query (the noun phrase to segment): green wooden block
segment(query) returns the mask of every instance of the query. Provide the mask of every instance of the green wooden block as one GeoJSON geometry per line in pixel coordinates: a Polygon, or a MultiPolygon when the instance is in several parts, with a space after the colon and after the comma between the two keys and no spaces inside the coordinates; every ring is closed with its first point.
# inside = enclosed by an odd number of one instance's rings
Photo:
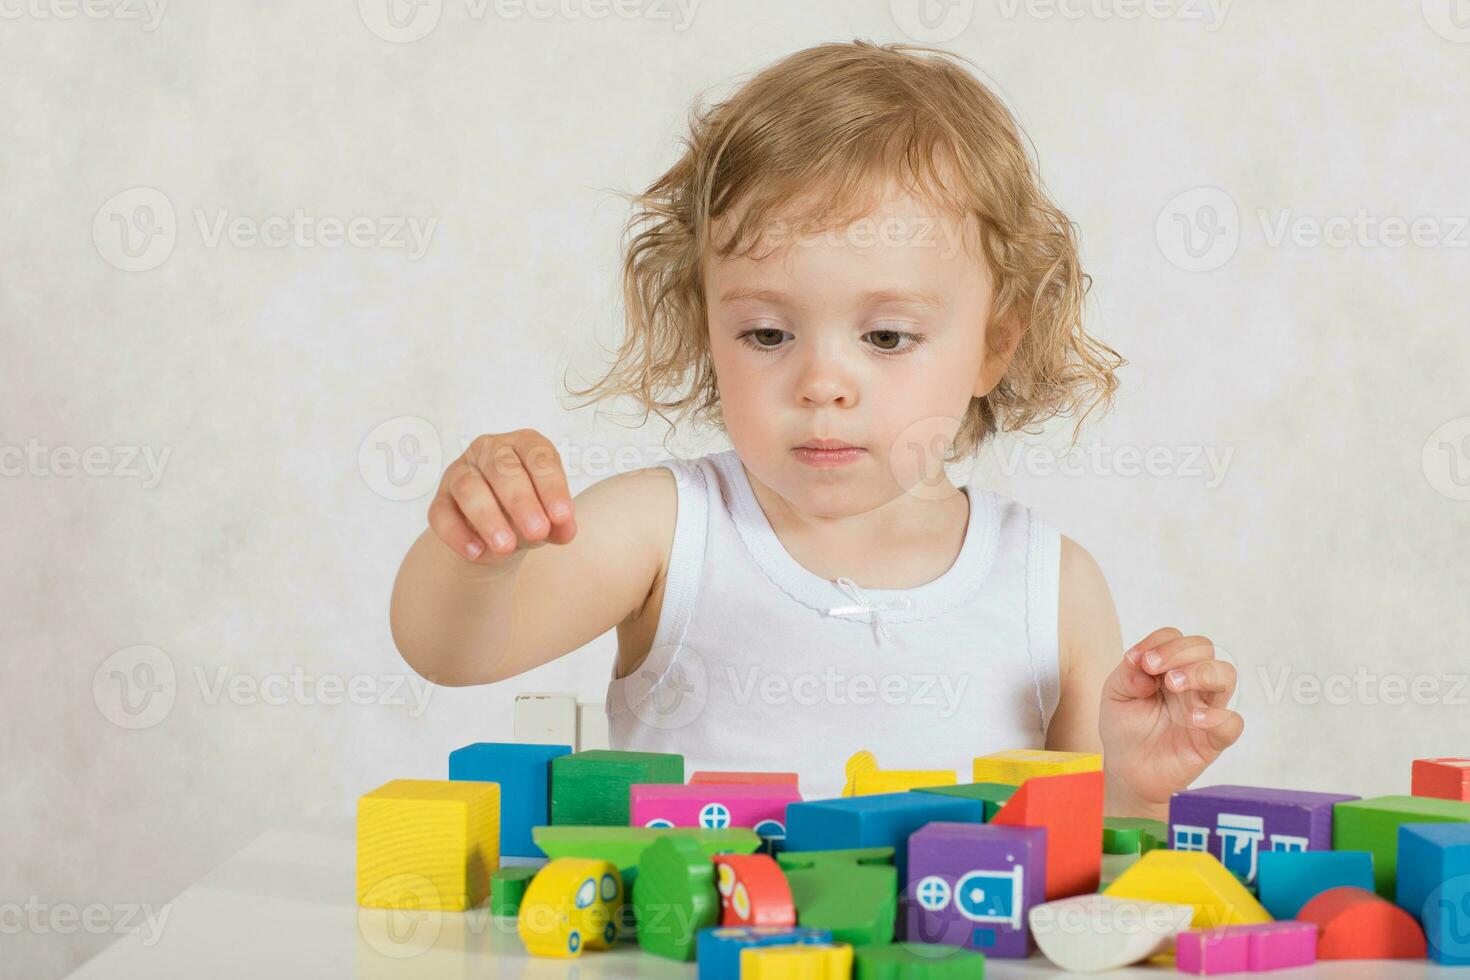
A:
{"type": "Polygon", "coordinates": [[[897,909],[897,869],[892,865],[893,847],[823,851],[781,852],[776,857],[790,885],[799,925],[831,930],[833,940],[855,945],[885,945],[892,942],[897,909]]]}
{"type": "Polygon", "coordinates": [[[713,863],[698,843],[687,837],[670,835],[658,838],[644,850],[638,865],[637,886],[633,893],[634,914],[637,920],[637,937],[640,948],[648,953],[680,961],[695,959],[697,931],[717,925],[721,905],[715,888],[713,863]]]}
{"type": "Polygon", "coordinates": [[[1385,796],[1339,803],[1333,807],[1333,850],[1372,852],[1376,893],[1390,901],[1395,901],[1398,831],[1400,824],[1416,823],[1470,822],[1470,803],[1432,798],[1409,796],[1385,796]]]}
{"type": "Polygon", "coordinates": [[[669,783],[680,784],[684,782],[684,760],[682,755],[602,750],[588,750],[554,758],[551,764],[551,824],[628,826],[630,813],[629,787],[635,783],[669,783]]]}
{"type": "Polygon", "coordinates": [[[904,942],[887,945],[860,946],[854,948],[853,980],[983,980],[986,960],[983,954],[956,946],[904,942]]]}
{"type": "Polygon", "coordinates": [[[1143,854],[1163,846],[1168,837],[1166,822],[1146,818],[1123,817],[1104,817],[1103,854],[1143,854]]]}
{"type": "Polygon", "coordinates": [[[518,915],[520,904],[527,887],[539,868],[527,866],[502,867],[490,875],[490,894],[489,909],[491,914],[513,916],[518,915]]]}
{"type": "Polygon", "coordinates": [[[984,821],[988,823],[992,820],[995,814],[1014,794],[1018,787],[1007,784],[988,782],[974,783],[918,788],[913,792],[934,793],[970,799],[976,799],[984,802],[984,821]]]}
{"type": "Polygon", "coordinates": [[[610,861],[626,875],[629,869],[635,869],[645,849],[657,839],[667,836],[686,837],[696,842],[710,858],[717,854],[750,854],[758,850],[762,842],[758,834],[750,828],[707,829],[690,827],[652,828],[589,826],[536,826],[531,830],[533,840],[550,858],[565,857],[593,858],[610,861]]]}

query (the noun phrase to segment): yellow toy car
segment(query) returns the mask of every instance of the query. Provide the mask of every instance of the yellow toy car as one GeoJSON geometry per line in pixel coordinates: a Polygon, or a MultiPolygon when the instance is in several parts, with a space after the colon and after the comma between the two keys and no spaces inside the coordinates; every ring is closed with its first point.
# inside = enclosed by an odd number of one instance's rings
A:
{"type": "Polygon", "coordinates": [[[564,857],[551,860],[533,877],[520,903],[518,933],[529,953],[536,956],[562,958],[579,957],[583,948],[608,949],[617,938],[619,916],[624,899],[622,879],[618,868],[607,860],[564,857]]]}

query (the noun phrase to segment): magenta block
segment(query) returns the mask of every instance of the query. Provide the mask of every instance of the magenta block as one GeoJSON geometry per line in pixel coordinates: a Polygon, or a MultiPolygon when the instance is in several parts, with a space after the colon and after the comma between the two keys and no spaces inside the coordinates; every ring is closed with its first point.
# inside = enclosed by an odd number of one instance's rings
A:
{"type": "Polygon", "coordinates": [[[1187,930],[1177,935],[1176,968],[1182,972],[1211,975],[1238,972],[1262,972],[1316,963],[1317,928],[1313,923],[1289,920],[1251,925],[1232,925],[1211,929],[1187,930]]]}
{"type": "Polygon", "coordinates": [[[630,788],[630,825],[640,827],[700,827],[714,829],[733,827],[753,828],[763,839],[779,841],[785,838],[785,811],[787,804],[803,801],[799,791],[791,784],[702,784],[633,784],[630,788]]]}
{"type": "Polygon", "coordinates": [[[908,837],[907,882],[900,903],[906,941],[966,947],[996,958],[1025,958],[1035,946],[1028,925],[1029,909],[1045,900],[1046,860],[1046,830],[1041,828],[940,821],[926,824],[908,837]]]}

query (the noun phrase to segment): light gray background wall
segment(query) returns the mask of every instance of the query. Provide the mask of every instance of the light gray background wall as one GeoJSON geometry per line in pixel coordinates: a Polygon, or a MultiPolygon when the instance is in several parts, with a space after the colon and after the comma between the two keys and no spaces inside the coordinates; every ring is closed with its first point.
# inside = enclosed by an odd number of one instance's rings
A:
{"type": "MultiPolygon", "coordinates": [[[[600,698],[613,649],[611,636],[499,688],[427,692],[390,644],[386,597],[440,470],[474,434],[535,426],[562,446],[575,488],[660,457],[661,428],[625,429],[559,402],[564,370],[593,375],[618,333],[615,268],[623,204],[604,188],[638,189],[671,161],[690,98],[824,39],[935,40],[979,62],[1030,130],[1054,195],[1082,227],[1094,329],[1131,359],[1116,409],[1068,457],[1007,443],[984,455],[974,478],[1034,505],[1095,553],[1109,576],[1129,641],[1165,623],[1208,634],[1241,665],[1246,734],[1209,778],[1372,793],[1406,790],[1411,757],[1467,753],[1465,546],[1470,535],[1470,396],[1466,396],[1470,3],[1152,0],[965,0],[932,7],[928,31],[909,0],[817,3],[630,0],[601,19],[594,0],[534,6],[430,0],[400,30],[386,20],[383,0],[154,5],[0,0],[0,324],[5,382],[0,388],[0,623],[5,673],[1,945],[16,975],[55,976],[112,940],[128,907],[161,903],[265,829],[303,813],[348,813],[356,795],[393,776],[441,776],[450,747],[508,735],[514,692],[565,689],[600,698]],[[238,236],[300,210],[314,225],[280,248],[238,236]],[[320,220],[358,222],[356,244],[323,238],[320,220]],[[102,906],[100,929],[49,913],[102,906]],[[423,248],[393,227],[405,219],[428,234],[423,248]],[[221,216],[245,230],[213,237],[221,216]]],[[[691,452],[722,445],[695,432],[674,445],[691,452]]],[[[1065,424],[1032,445],[1064,448],[1065,424]]]]}

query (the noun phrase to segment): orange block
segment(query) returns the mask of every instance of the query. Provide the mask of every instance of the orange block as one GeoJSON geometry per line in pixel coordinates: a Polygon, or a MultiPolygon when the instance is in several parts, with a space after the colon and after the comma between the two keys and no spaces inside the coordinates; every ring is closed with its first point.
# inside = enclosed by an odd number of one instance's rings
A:
{"type": "Polygon", "coordinates": [[[1373,892],[1350,885],[1325,890],[1307,902],[1295,916],[1296,920],[1315,923],[1318,928],[1318,959],[1424,959],[1427,954],[1426,936],[1418,923],[1408,912],[1373,892]]]}
{"type": "Polygon", "coordinates": [[[1470,802],[1470,759],[1448,758],[1414,760],[1412,767],[1412,777],[1411,792],[1413,796],[1446,799],[1456,801],[1470,802]]]}
{"type": "Polygon", "coordinates": [[[689,778],[689,784],[761,785],[789,785],[794,787],[798,785],[798,774],[794,772],[732,772],[698,771],[689,778]]]}
{"type": "Polygon", "coordinates": [[[989,822],[996,824],[1045,828],[1047,832],[1045,897],[1048,901],[1097,891],[1100,882],[1103,826],[1104,778],[1100,770],[1028,778],[989,822]]]}
{"type": "Polygon", "coordinates": [[[720,925],[730,927],[756,926],[790,927],[796,924],[795,908],[787,878],[773,858],[764,854],[720,854],[713,857],[716,881],[722,909],[720,925]]]}

